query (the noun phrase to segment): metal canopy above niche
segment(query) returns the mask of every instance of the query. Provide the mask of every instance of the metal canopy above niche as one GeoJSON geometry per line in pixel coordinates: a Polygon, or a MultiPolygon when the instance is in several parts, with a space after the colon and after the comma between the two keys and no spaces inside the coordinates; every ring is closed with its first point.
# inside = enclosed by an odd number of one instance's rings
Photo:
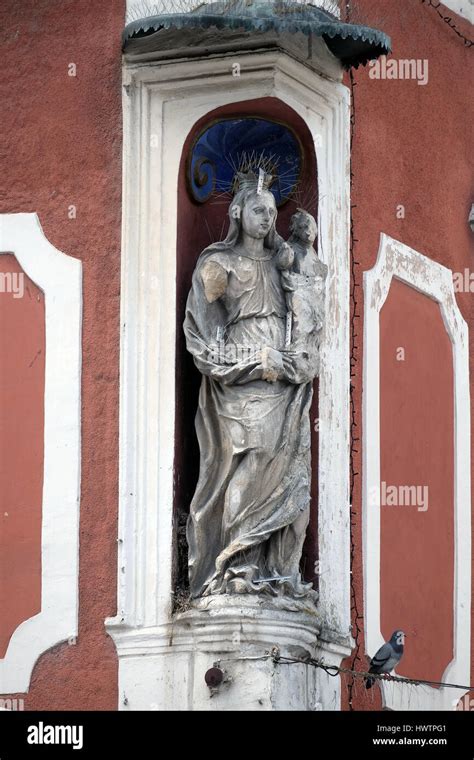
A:
{"type": "Polygon", "coordinates": [[[254,49],[271,46],[287,35],[302,35],[310,41],[314,38],[322,38],[331,52],[340,62],[344,68],[356,67],[391,52],[391,40],[384,32],[367,26],[342,22],[332,13],[312,5],[286,0],[219,0],[213,3],[204,4],[187,12],[160,14],[132,21],[126,26],[123,36],[123,52],[128,55],[137,55],[157,53],[162,57],[174,57],[185,48],[188,55],[190,49],[195,49],[196,53],[254,49]]]}

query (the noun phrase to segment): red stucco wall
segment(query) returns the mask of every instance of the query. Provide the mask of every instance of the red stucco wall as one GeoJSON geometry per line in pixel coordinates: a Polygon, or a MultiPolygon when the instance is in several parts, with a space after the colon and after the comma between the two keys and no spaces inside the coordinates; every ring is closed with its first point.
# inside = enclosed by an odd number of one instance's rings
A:
{"type": "Polygon", "coordinates": [[[454,607],[454,418],[453,351],[438,303],[394,278],[380,316],[380,419],[382,503],[381,510],[381,631],[386,641],[397,628],[407,633],[406,650],[396,673],[411,678],[439,681],[453,657],[454,607]],[[416,492],[399,491],[406,486],[416,486],[416,492]],[[392,504],[394,487],[398,490],[392,504]]]}
{"type": "Polygon", "coordinates": [[[119,322],[119,283],[121,212],[121,34],[125,10],[122,0],[102,3],[86,0],[3,0],[0,6],[2,76],[0,86],[2,113],[1,187],[0,212],[37,212],[46,236],[57,249],[82,260],[84,277],[82,401],[82,480],[80,534],[80,578],[79,637],[76,646],[60,645],[41,657],[34,670],[29,694],[25,697],[25,709],[115,709],[117,705],[117,663],[114,645],[104,631],[104,618],[116,613],[116,550],[117,526],[119,322]],[[68,64],[76,64],[76,77],[68,76],[68,64]],[[68,219],[68,208],[76,207],[76,219],[68,219]]]}
{"type": "MultiPolygon", "coordinates": [[[[354,259],[356,310],[362,317],[355,320],[355,364],[354,368],[355,438],[363,436],[362,414],[363,296],[361,287],[363,271],[373,267],[377,256],[380,232],[384,232],[455,271],[473,270],[473,239],[467,220],[472,200],[471,172],[472,120],[465,118],[472,69],[471,54],[456,35],[428,5],[412,0],[360,0],[359,5],[368,22],[383,19],[382,27],[392,38],[394,57],[429,60],[429,81],[425,87],[413,81],[381,80],[371,79],[367,68],[354,72],[355,119],[352,161],[353,185],[354,259]],[[405,219],[397,219],[397,207],[401,203],[405,208],[405,219]]],[[[345,662],[360,670],[366,667],[363,627],[362,523],[362,448],[357,441],[354,447],[353,536],[355,547],[352,578],[353,632],[356,642],[355,654],[345,662]]],[[[357,686],[343,694],[346,710],[352,695],[352,709],[381,709],[380,697],[357,686]]],[[[470,328],[471,378],[473,371],[473,343],[474,335],[472,293],[457,293],[457,302],[470,328]]],[[[455,22],[465,34],[472,37],[472,26],[455,15],[455,22]]],[[[417,591],[410,594],[414,622],[417,591]]],[[[390,598],[382,598],[382,607],[390,608],[390,598]]],[[[438,567],[437,573],[451,572],[451,568],[438,567]]],[[[439,621],[440,632],[444,637],[443,622],[439,621]]],[[[425,636],[427,631],[418,631],[419,636],[425,636]]],[[[407,639],[407,650],[413,644],[407,639]]]]}
{"type": "Polygon", "coordinates": [[[37,614],[41,608],[41,537],[44,437],[45,315],[43,293],[25,274],[14,256],[8,253],[0,255],[0,272],[7,277],[1,279],[0,296],[0,489],[1,498],[0,519],[0,658],[4,657],[12,632],[25,620],[37,614]]]}

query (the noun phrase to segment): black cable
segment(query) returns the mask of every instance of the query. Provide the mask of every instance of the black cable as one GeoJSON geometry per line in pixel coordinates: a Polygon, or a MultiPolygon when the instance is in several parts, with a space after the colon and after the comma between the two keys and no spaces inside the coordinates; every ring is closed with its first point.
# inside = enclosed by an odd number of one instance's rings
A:
{"type": "Polygon", "coordinates": [[[323,669],[329,676],[334,677],[342,673],[350,674],[355,677],[364,678],[372,678],[376,680],[381,680],[398,682],[406,684],[437,686],[460,689],[468,691],[474,691],[474,686],[457,684],[419,679],[412,679],[399,676],[393,676],[389,674],[383,674],[371,673],[367,671],[358,671],[348,668],[344,668],[334,665],[326,665],[323,661],[312,659],[305,660],[279,656],[276,662],[281,662],[289,664],[302,663],[318,668],[323,669]]]}
{"type": "Polygon", "coordinates": [[[220,658],[213,663],[214,667],[220,667],[221,663],[248,660],[256,661],[273,660],[274,664],[302,664],[321,669],[325,671],[330,677],[335,677],[341,674],[349,674],[357,678],[365,679],[370,678],[376,680],[390,681],[414,685],[425,685],[452,688],[468,691],[474,691],[474,686],[455,684],[450,683],[420,679],[413,679],[387,674],[374,673],[367,671],[359,671],[349,668],[344,668],[339,666],[326,664],[322,660],[311,658],[294,658],[281,655],[279,647],[275,645],[270,652],[266,651],[263,655],[241,656],[220,658]]]}

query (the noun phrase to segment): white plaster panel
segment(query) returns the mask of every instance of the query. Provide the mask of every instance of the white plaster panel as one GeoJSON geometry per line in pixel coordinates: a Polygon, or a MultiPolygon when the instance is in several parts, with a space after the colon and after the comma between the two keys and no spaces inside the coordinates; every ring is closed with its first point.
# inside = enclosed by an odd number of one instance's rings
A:
{"type": "MultiPolygon", "coordinates": [[[[363,409],[364,428],[363,457],[364,466],[363,487],[364,597],[366,651],[373,655],[384,642],[380,628],[380,498],[375,505],[374,495],[380,493],[380,311],[387,297],[393,277],[397,279],[438,302],[446,329],[453,346],[455,398],[455,524],[454,651],[453,659],[443,674],[442,681],[451,683],[468,685],[470,681],[471,579],[470,406],[468,328],[456,302],[451,270],[382,233],[377,261],[374,268],[364,273],[364,364],[363,409]]],[[[394,710],[451,710],[454,704],[465,692],[461,690],[382,682],[383,704],[394,710]]]]}
{"type": "Polygon", "coordinates": [[[21,624],[13,633],[4,659],[0,661],[0,693],[28,692],[33,667],[40,655],[55,645],[76,636],[78,629],[78,577],[80,466],[80,388],[81,366],[82,272],[81,262],[57,250],[45,237],[37,215],[33,213],[0,214],[0,253],[13,253],[27,276],[45,293],[46,353],[44,415],[44,476],[42,506],[42,579],[41,612],[21,624]]]}

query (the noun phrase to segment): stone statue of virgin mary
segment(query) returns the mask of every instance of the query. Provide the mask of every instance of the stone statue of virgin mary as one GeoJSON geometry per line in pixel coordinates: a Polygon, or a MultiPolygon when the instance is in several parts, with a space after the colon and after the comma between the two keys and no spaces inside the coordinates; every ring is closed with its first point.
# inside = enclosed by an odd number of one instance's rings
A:
{"type": "Polygon", "coordinates": [[[187,345],[202,376],[196,423],[200,452],[200,473],[188,520],[190,594],[193,598],[219,594],[253,594],[316,599],[311,584],[302,583],[299,566],[309,517],[310,497],[310,411],[313,379],[319,370],[319,337],[322,324],[322,287],[327,271],[313,249],[316,225],[312,216],[314,235],[299,241],[299,255],[307,259],[304,267],[296,265],[293,244],[298,234],[294,224],[289,246],[276,232],[277,211],[274,196],[267,188],[271,179],[260,171],[260,178],[251,172],[239,175],[239,187],[229,209],[230,224],[226,239],[207,247],[198,258],[188,299],[184,327],[187,345]],[[291,336],[298,324],[297,340],[291,336]]]}

